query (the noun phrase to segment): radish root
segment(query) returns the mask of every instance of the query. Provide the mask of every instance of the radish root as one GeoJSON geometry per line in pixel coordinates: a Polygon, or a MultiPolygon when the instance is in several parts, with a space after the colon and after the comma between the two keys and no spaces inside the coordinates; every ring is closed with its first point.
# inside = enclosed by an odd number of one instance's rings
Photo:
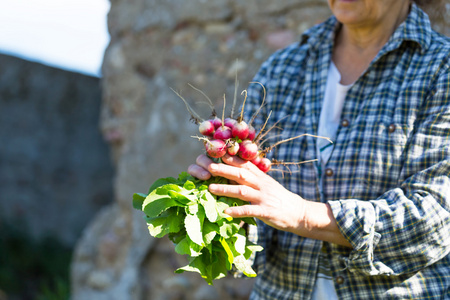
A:
{"type": "Polygon", "coordinates": [[[256,117],[257,116],[264,105],[265,103],[266,94],[266,90],[263,84],[259,82],[250,82],[250,84],[260,84],[262,86],[263,90],[263,99],[261,104],[258,109],[253,115],[248,124],[250,126],[256,117]]]}
{"type": "Polygon", "coordinates": [[[178,97],[182,99],[185,104],[186,107],[191,116],[195,123],[196,124],[202,123],[201,122],[205,120],[201,118],[190,106],[186,100],[182,97],[180,93],[176,92],[174,89],[170,88],[178,97]]]}
{"type": "Polygon", "coordinates": [[[269,147],[268,147],[261,151],[264,153],[267,153],[277,146],[283,143],[288,142],[293,140],[304,136],[308,136],[318,138],[324,139],[333,144],[332,140],[326,137],[319,136],[310,134],[302,134],[300,135],[286,139],[279,141],[269,147]]]}
{"type": "Polygon", "coordinates": [[[237,77],[237,69],[236,71],[235,80],[235,84],[234,97],[232,106],[231,111],[230,118],[233,118],[234,114],[235,106],[236,106],[237,96],[238,87],[239,83],[237,77]]]}
{"type": "Polygon", "coordinates": [[[212,116],[215,117],[217,115],[215,109],[214,105],[212,101],[204,92],[197,88],[192,85],[193,84],[188,83],[189,86],[193,89],[200,93],[207,99],[207,103],[211,109],[212,111],[212,116]]]}

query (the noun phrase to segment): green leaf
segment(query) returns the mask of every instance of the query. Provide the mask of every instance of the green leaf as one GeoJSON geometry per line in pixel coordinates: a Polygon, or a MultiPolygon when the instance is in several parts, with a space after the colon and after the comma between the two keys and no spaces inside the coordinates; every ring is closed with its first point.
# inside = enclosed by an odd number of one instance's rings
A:
{"type": "Polygon", "coordinates": [[[220,230],[218,225],[207,221],[205,221],[203,227],[203,239],[206,244],[206,245],[211,244],[214,239],[214,238],[220,230]]]}
{"type": "Polygon", "coordinates": [[[160,195],[168,195],[169,191],[172,191],[179,192],[183,191],[183,188],[176,184],[165,184],[167,185],[163,185],[153,190],[152,193],[154,193],[160,195]]]}
{"type": "Polygon", "coordinates": [[[217,200],[225,203],[229,206],[227,207],[240,206],[247,204],[248,204],[248,202],[235,198],[225,197],[221,197],[217,200]]]}
{"type": "Polygon", "coordinates": [[[227,257],[226,258],[226,253],[222,251],[218,252],[214,252],[212,256],[213,256],[213,260],[211,266],[211,276],[213,280],[215,280],[226,277],[228,271],[225,264],[223,264],[223,261],[226,261],[227,257]]]}
{"type": "Polygon", "coordinates": [[[227,239],[231,238],[232,236],[238,232],[240,228],[239,224],[237,224],[233,222],[217,222],[220,228],[219,231],[221,236],[227,239]]]}
{"type": "Polygon", "coordinates": [[[248,240],[247,241],[246,248],[247,248],[252,252],[259,252],[263,250],[264,248],[262,246],[255,244],[252,242],[248,240]]]}
{"type": "Polygon", "coordinates": [[[151,235],[155,237],[160,238],[166,235],[166,234],[179,232],[182,228],[183,222],[185,215],[180,213],[178,213],[177,209],[172,208],[161,215],[161,216],[153,218],[147,217],[145,218],[147,222],[149,231],[151,235]]]}
{"type": "Polygon", "coordinates": [[[166,184],[155,189],[147,196],[143,204],[143,211],[150,217],[155,217],[157,216],[167,209],[174,206],[184,206],[183,204],[171,198],[169,194],[172,191],[177,192],[181,191],[182,188],[174,184],[166,184]]]}
{"type": "Polygon", "coordinates": [[[206,216],[210,222],[216,222],[218,218],[218,213],[216,204],[217,202],[214,196],[207,190],[206,190],[202,192],[200,199],[200,203],[203,207],[205,211],[206,216]]]}
{"type": "Polygon", "coordinates": [[[195,178],[188,173],[184,171],[185,172],[181,172],[178,176],[178,181],[180,182],[184,182],[188,180],[193,181],[195,181],[195,178]]]}
{"type": "Polygon", "coordinates": [[[196,203],[191,203],[191,204],[186,206],[186,214],[196,215],[198,213],[199,209],[199,204],[195,202],[196,203]]]}
{"type": "Polygon", "coordinates": [[[242,255],[245,253],[246,247],[246,241],[247,239],[245,235],[245,230],[242,229],[242,230],[234,235],[232,239],[234,244],[234,249],[235,247],[236,252],[242,255]],[[241,232],[244,231],[244,233],[241,232]]]}
{"type": "Polygon", "coordinates": [[[196,188],[195,184],[192,181],[188,180],[184,183],[183,188],[187,190],[192,190],[196,188]]]}
{"type": "Polygon", "coordinates": [[[245,275],[249,277],[256,277],[257,275],[253,269],[252,270],[251,263],[242,255],[241,255],[234,258],[234,264],[238,270],[242,272],[245,275]]]}
{"type": "Polygon", "coordinates": [[[177,273],[182,273],[186,271],[192,272],[196,272],[200,274],[204,274],[205,272],[205,267],[203,263],[202,264],[202,259],[199,257],[193,257],[189,262],[189,264],[183,267],[179,268],[174,272],[177,273]]]}
{"type": "Polygon", "coordinates": [[[254,252],[261,251],[262,247],[248,241],[244,230],[238,225],[243,221],[249,224],[257,224],[253,218],[234,219],[230,216],[224,213],[225,208],[247,204],[247,202],[235,198],[217,197],[209,192],[208,187],[211,183],[228,184],[228,179],[221,177],[212,177],[205,181],[194,178],[186,172],[181,172],[176,180],[171,177],[159,179],[152,184],[148,195],[137,193],[133,195],[133,207],[143,210],[146,214],[150,234],[156,237],[161,237],[168,235],[170,240],[175,244],[175,251],[181,255],[187,255],[189,259],[189,264],[174,271],[180,273],[187,271],[199,273],[208,284],[212,284],[213,280],[225,277],[234,264],[244,274],[251,277],[256,276],[248,260],[254,252]]]}
{"type": "Polygon", "coordinates": [[[187,214],[185,220],[185,228],[190,239],[195,243],[199,245],[204,246],[203,236],[202,231],[202,225],[204,217],[204,212],[203,215],[203,219],[200,212],[202,210],[198,210],[196,214],[192,215],[191,214],[187,214]]]}
{"type": "Polygon", "coordinates": [[[134,193],[133,196],[133,208],[140,210],[142,210],[142,206],[144,201],[147,196],[146,194],[138,193],[134,193]]]}
{"type": "Polygon", "coordinates": [[[169,190],[168,192],[168,196],[170,196],[170,198],[180,203],[180,204],[187,205],[190,203],[196,202],[197,198],[196,195],[190,195],[184,190],[181,192],[169,190]]]}
{"type": "Polygon", "coordinates": [[[176,253],[180,254],[181,255],[188,255],[191,257],[195,257],[201,255],[201,251],[203,247],[199,246],[194,243],[186,236],[186,237],[179,242],[176,246],[175,249],[176,253]]]}
{"type": "Polygon", "coordinates": [[[227,214],[224,213],[224,210],[230,206],[226,203],[217,201],[216,204],[216,210],[218,214],[218,216],[217,220],[219,220],[224,219],[229,221],[233,220],[233,218],[227,214]]]}
{"type": "Polygon", "coordinates": [[[189,264],[176,270],[175,273],[182,273],[186,271],[192,272],[196,272],[200,274],[202,278],[204,278],[206,282],[210,285],[214,284],[213,283],[212,281],[213,279],[209,273],[208,275],[207,269],[207,265],[209,265],[209,262],[205,263],[203,259],[203,255],[193,258],[189,263],[189,264]]]}
{"type": "Polygon", "coordinates": [[[185,237],[186,239],[186,231],[183,227],[181,230],[177,232],[171,233],[168,234],[168,238],[176,245],[182,241],[185,237]]]}
{"type": "Polygon", "coordinates": [[[154,190],[159,187],[164,185],[177,183],[177,181],[175,178],[171,177],[166,177],[168,178],[161,178],[157,180],[153,183],[149,189],[149,194],[154,190]]]}
{"type": "Polygon", "coordinates": [[[159,195],[153,192],[157,191],[155,190],[150,194],[148,195],[143,204],[143,210],[146,215],[151,218],[156,217],[166,210],[171,207],[178,206],[182,206],[180,203],[170,198],[169,196],[165,195],[159,195]]]}
{"type": "Polygon", "coordinates": [[[247,259],[249,259],[254,252],[259,252],[263,250],[263,247],[256,244],[255,244],[247,239],[246,244],[246,250],[244,256],[247,259]]]}
{"type": "Polygon", "coordinates": [[[203,184],[199,186],[198,189],[200,192],[206,190],[208,190],[208,185],[203,184]]]}
{"type": "Polygon", "coordinates": [[[165,226],[166,218],[156,217],[157,218],[152,218],[147,220],[147,221],[149,232],[153,237],[160,238],[164,236],[169,233],[169,229],[168,226],[165,226]]]}
{"type": "Polygon", "coordinates": [[[217,199],[216,207],[219,217],[220,220],[222,218],[230,221],[234,219],[230,216],[224,213],[224,209],[234,206],[239,206],[247,204],[248,203],[244,201],[239,199],[226,197],[221,197],[217,199]]]}
{"type": "Polygon", "coordinates": [[[173,207],[164,212],[161,216],[166,218],[166,225],[169,229],[169,233],[174,233],[179,232],[182,228],[183,230],[184,219],[186,215],[180,211],[180,210],[175,207],[173,207]]]}

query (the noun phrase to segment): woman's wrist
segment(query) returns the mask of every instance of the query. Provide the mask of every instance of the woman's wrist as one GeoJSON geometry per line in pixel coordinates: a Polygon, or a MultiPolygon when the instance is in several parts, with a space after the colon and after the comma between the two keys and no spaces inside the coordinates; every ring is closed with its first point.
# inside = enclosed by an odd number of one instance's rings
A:
{"type": "Polygon", "coordinates": [[[290,231],[298,235],[314,239],[320,240],[337,244],[348,247],[352,247],[348,240],[344,237],[340,231],[329,204],[304,200],[303,210],[300,213],[301,218],[297,227],[290,231]]]}

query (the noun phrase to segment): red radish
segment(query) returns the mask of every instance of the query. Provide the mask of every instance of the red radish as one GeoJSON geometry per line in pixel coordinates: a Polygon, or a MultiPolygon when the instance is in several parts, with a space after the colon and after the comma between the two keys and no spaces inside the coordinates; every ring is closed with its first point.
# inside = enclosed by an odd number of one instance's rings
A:
{"type": "Polygon", "coordinates": [[[213,124],[215,128],[216,129],[223,125],[222,122],[222,120],[220,118],[216,117],[214,119],[210,120],[213,124]]]}
{"type": "Polygon", "coordinates": [[[211,157],[215,158],[219,158],[226,154],[227,150],[227,148],[226,144],[223,140],[217,139],[212,139],[214,140],[206,141],[205,143],[205,147],[207,154],[211,157]]]}
{"type": "Polygon", "coordinates": [[[226,140],[232,138],[232,132],[230,128],[226,126],[219,126],[214,133],[213,138],[216,139],[226,140]]]}
{"type": "Polygon", "coordinates": [[[226,118],[224,121],[224,125],[230,128],[230,129],[234,129],[233,128],[236,123],[236,120],[231,118],[226,118]]]}
{"type": "Polygon", "coordinates": [[[198,140],[203,140],[208,155],[213,158],[219,158],[228,153],[232,156],[238,155],[240,158],[251,162],[264,172],[268,172],[272,165],[297,165],[316,160],[312,160],[301,162],[289,162],[277,161],[276,159],[270,160],[265,157],[270,151],[279,145],[304,136],[308,136],[326,139],[328,142],[333,143],[329,138],[308,134],[307,133],[281,140],[265,148],[260,148],[268,139],[262,140],[272,130],[277,127],[278,121],[273,124],[269,129],[265,130],[271,114],[271,110],[269,113],[264,124],[259,129],[259,133],[256,132],[255,128],[251,125],[263,106],[266,93],[264,86],[260,83],[256,82],[251,82],[260,84],[264,90],[263,102],[247,124],[243,119],[244,109],[248,91],[244,90],[241,94],[245,94],[245,96],[239,118],[233,118],[236,99],[236,90],[230,117],[225,119],[225,108],[226,100],[224,95],[224,102],[221,119],[217,117],[212,102],[203,92],[196,88],[192,87],[205,96],[212,111],[213,118],[205,121],[194,111],[183,97],[178,93],[174,91],[183,101],[194,122],[199,125],[199,130],[203,137],[195,136],[198,140]]]}
{"type": "Polygon", "coordinates": [[[271,162],[268,158],[264,157],[265,158],[262,158],[258,165],[257,165],[260,170],[266,173],[271,169],[271,162]]]}
{"type": "Polygon", "coordinates": [[[256,135],[256,131],[254,127],[250,125],[248,125],[248,134],[247,139],[251,140],[253,141],[256,135]]]}
{"type": "Polygon", "coordinates": [[[206,120],[202,122],[201,122],[199,126],[199,130],[202,135],[208,136],[212,136],[215,130],[215,128],[213,124],[210,120],[206,120]]]}
{"type": "Polygon", "coordinates": [[[240,147],[238,153],[239,157],[241,157],[243,159],[248,161],[252,160],[256,158],[258,154],[258,145],[254,143],[250,140],[244,140],[240,145],[240,147]]]}
{"type": "Polygon", "coordinates": [[[227,151],[229,155],[234,156],[238,153],[240,147],[238,143],[236,141],[232,141],[230,145],[228,146],[227,151]]]}
{"type": "Polygon", "coordinates": [[[257,157],[250,161],[256,166],[258,166],[258,164],[259,164],[261,160],[261,156],[258,155],[257,157]]]}
{"type": "Polygon", "coordinates": [[[249,129],[247,124],[245,121],[241,121],[239,122],[235,122],[237,123],[233,126],[232,133],[233,137],[237,137],[242,140],[246,139],[249,133],[249,129]]]}

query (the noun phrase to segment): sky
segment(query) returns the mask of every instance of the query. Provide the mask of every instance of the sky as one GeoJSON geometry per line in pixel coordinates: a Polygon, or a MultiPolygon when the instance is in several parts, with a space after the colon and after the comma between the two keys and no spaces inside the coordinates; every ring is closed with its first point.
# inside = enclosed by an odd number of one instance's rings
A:
{"type": "Polygon", "coordinates": [[[11,55],[59,68],[97,77],[101,77],[101,67],[104,51],[109,42],[109,35],[107,29],[107,15],[110,5],[109,0],[0,0],[0,53],[11,55]]]}

